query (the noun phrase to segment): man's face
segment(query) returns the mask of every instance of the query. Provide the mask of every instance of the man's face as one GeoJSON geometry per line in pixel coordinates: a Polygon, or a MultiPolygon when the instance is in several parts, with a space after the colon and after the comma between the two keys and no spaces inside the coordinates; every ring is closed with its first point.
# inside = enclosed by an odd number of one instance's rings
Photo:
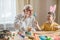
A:
{"type": "Polygon", "coordinates": [[[31,10],[29,11],[30,10],[25,10],[25,12],[24,12],[27,17],[31,16],[32,15],[32,11],[31,10]]]}
{"type": "Polygon", "coordinates": [[[53,21],[53,16],[49,14],[47,17],[48,22],[49,21],[53,21]]]}

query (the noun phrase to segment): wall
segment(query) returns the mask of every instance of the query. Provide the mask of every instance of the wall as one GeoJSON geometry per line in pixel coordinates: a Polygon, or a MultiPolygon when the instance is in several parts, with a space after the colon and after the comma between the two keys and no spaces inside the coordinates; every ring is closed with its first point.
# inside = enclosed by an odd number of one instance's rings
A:
{"type": "Polygon", "coordinates": [[[24,5],[24,0],[16,0],[16,6],[17,4],[16,9],[17,12],[15,13],[21,13],[23,9],[24,5]]]}
{"type": "Polygon", "coordinates": [[[52,5],[56,4],[56,0],[31,0],[30,2],[33,7],[35,12],[37,12],[37,16],[38,15],[36,18],[40,25],[46,21],[48,10],[49,12],[49,7],[52,5]]]}
{"type": "Polygon", "coordinates": [[[16,0],[16,6],[17,4],[16,9],[17,13],[21,13],[23,9],[24,5],[29,4],[30,0],[16,0]]]}
{"type": "Polygon", "coordinates": [[[60,25],[60,0],[58,0],[58,14],[57,12],[58,16],[58,22],[60,25]]]}
{"type": "MultiPolygon", "coordinates": [[[[21,13],[24,6],[25,5],[28,3],[29,5],[29,3],[33,6],[34,10],[34,12],[38,13],[37,14],[37,17],[36,18],[40,25],[46,21],[48,10],[49,12],[49,7],[52,5],[56,4],[57,5],[60,3],[57,4],[57,0],[17,0],[17,13],[21,13]]],[[[60,10],[60,9],[59,9],[60,7],[60,4],[59,6],[59,7],[58,7],[57,7],[56,14],[56,22],[60,23],[59,21],[60,19],[59,20],[60,16],[59,15],[60,11],[57,11],[60,10]]],[[[60,2],[60,0],[58,1],[59,2],[60,2]]]]}

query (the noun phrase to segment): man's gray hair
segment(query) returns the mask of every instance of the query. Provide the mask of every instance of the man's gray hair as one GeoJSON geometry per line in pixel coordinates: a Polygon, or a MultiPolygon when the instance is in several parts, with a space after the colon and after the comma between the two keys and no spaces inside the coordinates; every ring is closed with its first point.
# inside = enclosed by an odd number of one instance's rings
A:
{"type": "Polygon", "coordinates": [[[25,5],[23,9],[23,11],[26,10],[33,10],[33,7],[30,5],[25,5]]]}

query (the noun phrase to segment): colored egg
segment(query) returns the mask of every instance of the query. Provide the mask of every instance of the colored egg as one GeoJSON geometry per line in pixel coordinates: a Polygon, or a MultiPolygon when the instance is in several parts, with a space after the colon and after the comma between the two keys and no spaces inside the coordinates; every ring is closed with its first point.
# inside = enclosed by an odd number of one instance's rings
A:
{"type": "Polygon", "coordinates": [[[46,36],[39,36],[40,40],[46,40],[46,36]]]}
{"type": "Polygon", "coordinates": [[[52,38],[51,37],[47,37],[46,40],[52,40],[52,38]]]}
{"type": "Polygon", "coordinates": [[[55,35],[54,40],[60,40],[60,36],[56,36],[55,35]]]}

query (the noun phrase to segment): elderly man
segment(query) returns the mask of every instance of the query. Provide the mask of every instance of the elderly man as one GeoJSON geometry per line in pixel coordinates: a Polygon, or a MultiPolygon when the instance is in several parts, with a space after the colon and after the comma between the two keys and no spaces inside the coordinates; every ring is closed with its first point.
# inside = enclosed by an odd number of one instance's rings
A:
{"type": "Polygon", "coordinates": [[[35,17],[33,15],[33,9],[31,5],[28,5],[24,6],[23,12],[25,13],[21,13],[16,16],[15,25],[17,29],[18,27],[21,32],[21,30],[26,31],[27,26],[28,27],[31,27],[33,31],[36,31],[37,27],[38,28],[35,24],[36,22],[35,21],[35,17]]]}
{"type": "Polygon", "coordinates": [[[37,30],[35,29],[39,28],[35,25],[36,23],[35,17],[33,15],[33,9],[31,5],[26,5],[25,7],[24,5],[23,13],[18,14],[16,17],[15,22],[15,26],[19,31],[20,39],[23,38],[24,40],[25,35],[26,37],[25,32],[29,30],[26,29],[29,27],[33,28],[30,30],[34,32],[35,31],[37,30]]]}

